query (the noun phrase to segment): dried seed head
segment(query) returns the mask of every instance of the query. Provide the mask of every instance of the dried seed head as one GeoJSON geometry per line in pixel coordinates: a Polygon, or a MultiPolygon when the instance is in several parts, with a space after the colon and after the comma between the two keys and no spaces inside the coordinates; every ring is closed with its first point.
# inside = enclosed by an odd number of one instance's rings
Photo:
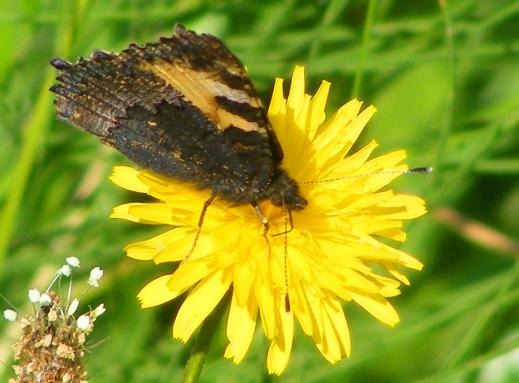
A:
{"type": "Polygon", "coordinates": [[[71,317],[65,314],[65,309],[60,306],[60,301],[56,294],[49,291],[48,295],[51,300],[47,306],[42,306],[35,317],[29,316],[23,317],[23,336],[14,347],[16,364],[14,368],[16,378],[11,379],[10,383],[35,382],[80,382],[86,380],[86,373],[82,363],[85,347],[83,342],[78,341],[81,335],[85,337],[85,331],[78,328],[75,320],[70,320],[71,317]]]}
{"type": "MultiPolygon", "coordinates": [[[[100,304],[95,308],[77,317],[75,315],[80,303],[78,298],[71,299],[70,292],[72,287],[70,279],[68,296],[62,300],[58,294],[51,290],[53,284],[61,278],[71,275],[71,267],[79,267],[79,260],[74,257],[69,257],[66,264],[60,267],[46,291],[42,293],[37,289],[31,289],[28,293],[29,300],[37,310],[35,315],[18,315],[14,310],[4,310],[4,317],[11,321],[17,320],[22,326],[22,338],[13,346],[14,352],[14,363],[13,368],[16,376],[10,379],[8,383],[47,382],[80,383],[88,383],[86,379],[87,375],[84,369],[82,360],[86,349],[85,343],[88,336],[93,330],[97,317],[103,314],[105,310],[104,304],[100,304]]],[[[96,287],[104,272],[97,267],[91,271],[88,284],[96,287]]]]}

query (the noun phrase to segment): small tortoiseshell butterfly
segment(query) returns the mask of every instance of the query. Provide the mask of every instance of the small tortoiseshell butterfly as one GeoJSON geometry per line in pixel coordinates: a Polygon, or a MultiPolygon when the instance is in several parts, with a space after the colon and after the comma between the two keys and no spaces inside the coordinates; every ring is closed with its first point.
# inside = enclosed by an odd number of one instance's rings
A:
{"type": "Polygon", "coordinates": [[[268,223],[258,205],[258,201],[267,200],[290,211],[304,209],[307,203],[300,194],[298,185],[280,166],[284,154],[259,99],[242,63],[218,38],[208,34],[197,34],[178,25],[172,37],[142,46],[132,44],[120,53],[95,51],[88,60],[81,59],[75,65],[61,58],[51,59],[51,64],[59,70],[58,81],[50,90],[58,95],[55,101],[59,117],[72,124],[99,137],[103,142],[115,148],[141,167],[181,180],[194,181],[199,188],[212,190],[212,196],[203,207],[199,222],[200,229],[206,210],[214,198],[219,197],[238,204],[252,204],[268,231],[268,223]]]}

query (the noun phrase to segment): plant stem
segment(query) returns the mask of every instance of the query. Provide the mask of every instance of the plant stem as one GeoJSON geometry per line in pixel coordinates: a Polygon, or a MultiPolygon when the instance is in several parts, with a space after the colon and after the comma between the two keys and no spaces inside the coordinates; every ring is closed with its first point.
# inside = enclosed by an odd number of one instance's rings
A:
{"type": "Polygon", "coordinates": [[[183,383],[193,383],[197,382],[206,359],[216,332],[225,312],[229,299],[224,298],[219,304],[211,315],[206,318],[201,327],[197,335],[190,354],[186,367],[183,383]]]}
{"type": "Polygon", "coordinates": [[[368,53],[369,47],[369,40],[372,27],[373,21],[375,17],[375,11],[377,4],[377,0],[370,0],[369,3],[363,31],[360,55],[357,64],[352,92],[352,97],[360,97],[360,91],[365,64],[368,53]]]}

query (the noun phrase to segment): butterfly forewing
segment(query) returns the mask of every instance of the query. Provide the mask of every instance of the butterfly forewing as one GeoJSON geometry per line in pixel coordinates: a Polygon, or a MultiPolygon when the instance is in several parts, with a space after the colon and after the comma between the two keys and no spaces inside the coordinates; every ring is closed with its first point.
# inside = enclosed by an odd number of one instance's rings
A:
{"type": "Polygon", "coordinates": [[[58,96],[55,102],[60,116],[80,128],[94,134],[141,166],[165,175],[196,182],[202,188],[208,187],[225,198],[237,202],[249,202],[264,198],[267,188],[274,178],[282,158],[282,152],[250,80],[241,62],[215,37],[205,34],[197,34],[178,26],[172,38],[161,38],[160,42],[143,46],[131,45],[121,53],[95,52],[90,59],[71,64],[62,59],[53,59],[52,64],[59,69],[58,83],[51,88],[58,96]]]}

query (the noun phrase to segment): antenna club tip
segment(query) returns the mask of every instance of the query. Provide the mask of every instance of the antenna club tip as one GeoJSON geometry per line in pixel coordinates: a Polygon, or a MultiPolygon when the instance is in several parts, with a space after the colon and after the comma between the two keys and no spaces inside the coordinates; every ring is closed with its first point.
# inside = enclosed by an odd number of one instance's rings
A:
{"type": "Polygon", "coordinates": [[[410,173],[418,173],[427,174],[432,172],[433,171],[433,167],[429,166],[425,167],[417,167],[413,168],[408,171],[410,173]]]}
{"type": "Polygon", "coordinates": [[[288,293],[289,292],[285,293],[285,312],[288,313],[291,311],[291,306],[289,297],[288,293]]]}

